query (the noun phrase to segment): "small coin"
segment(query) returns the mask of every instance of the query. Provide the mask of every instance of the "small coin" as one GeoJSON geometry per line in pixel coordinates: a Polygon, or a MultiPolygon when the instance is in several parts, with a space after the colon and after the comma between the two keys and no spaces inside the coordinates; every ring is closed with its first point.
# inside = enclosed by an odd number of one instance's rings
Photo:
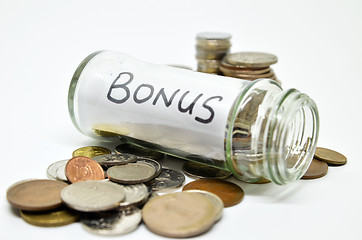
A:
{"type": "Polygon", "coordinates": [[[330,165],[343,165],[347,163],[347,158],[342,154],[330,149],[318,147],[317,146],[314,157],[319,160],[323,161],[330,165]]]}
{"type": "Polygon", "coordinates": [[[123,185],[125,192],[125,197],[124,201],[120,203],[120,205],[122,208],[131,206],[132,205],[138,205],[142,203],[148,198],[149,194],[148,189],[146,185],[141,183],[142,184],[123,185]]]}
{"type": "Polygon", "coordinates": [[[226,61],[231,64],[239,66],[243,66],[252,68],[255,67],[268,67],[271,65],[276,63],[278,59],[275,55],[267,53],[257,52],[239,52],[235,53],[229,54],[226,57],[226,61]]]}
{"type": "Polygon", "coordinates": [[[86,146],[88,147],[83,147],[78,149],[73,152],[72,156],[75,157],[80,156],[84,156],[89,158],[93,158],[95,156],[106,154],[111,154],[111,151],[108,149],[103,147],[95,146],[86,146]]]}
{"type": "Polygon", "coordinates": [[[21,183],[17,183],[11,186],[7,191],[7,199],[12,206],[19,209],[31,211],[44,211],[54,209],[62,205],[62,201],[60,197],[60,193],[68,184],[60,181],[42,179],[38,180],[21,181],[21,183]]]}
{"type": "Polygon", "coordinates": [[[135,155],[124,153],[120,153],[122,154],[109,154],[101,155],[93,157],[93,161],[94,160],[100,164],[102,166],[106,166],[121,165],[137,161],[137,157],[135,155]]]}
{"type": "Polygon", "coordinates": [[[150,181],[149,184],[155,192],[156,191],[157,191],[169,189],[173,189],[179,187],[183,184],[185,180],[185,176],[180,172],[175,170],[164,168],[163,167],[161,174],[157,177],[150,181]]]}
{"type": "Polygon", "coordinates": [[[212,40],[229,40],[231,37],[231,35],[227,33],[221,32],[199,32],[196,37],[197,39],[212,40]]]}
{"type": "Polygon", "coordinates": [[[24,221],[25,221],[30,224],[43,227],[53,227],[62,226],[76,222],[79,218],[80,215],[79,212],[74,211],[65,207],[62,207],[57,209],[49,211],[43,212],[31,212],[22,210],[21,209],[20,214],[24,221]]]}
{"type": "Polygon", "coordinates": [[[257,181],[255,182],[251,182],[251,184],[264,184],[272,182],[268,179],[263,177],[262,177],[257,181]]]}
{"type": "Polygon", "coordinates": [[[157,169],[153,166],[152,165],[141,162],[137,162],[135,163],[131,163],[124,165],[114,166],[108,169],[107,171],[107,175],[110,180],[114,182],[128,184],[134,184],[146,182],[154,178],[157,173],[157,169]]]}
{"type": "Polygon", "coordinates": [[[135,207],[129,207],[118,211],[120,210],[107,211],[90,213],[86,213],[82,215],[81,220],[82,226],[87,230],[93,233],[103,235],[119,235],[129,233],[137,228],[142,219],[142,211],[135,207]]]}
{"type": "Polygon", "coordinates": [[[213,167],[198,163],[192,162],[185,162],[182,167],[182,171],[189,177],[195,179],[204,178],[225,179],[231,176],[231,172],[230,172],[213,167]]]}
{"type": "Polygon", "coordinates": [[[328,171],[328,165],[326,162],[320,161],[316,159],[313,159],[308,169],[304,175],[303,174],[302,179],[313,179],[320,178],[326,175],[328,171]]]}
{"type": "Polygon", "coordinates": [[[118,137],[124,135],[128,135],[129,133],[129,129],[123,126],[115,124],[108,124],[102,123],[104,124],[94,124],[92,127],[92,128],[96,135],[104,137],[118,137]]]}
{"type": "Polygon", "coordinates": [[[221,219],[223,211],[224,206],[222,201],[221,198],[214,194],[210,192],[202,190],[188,190],[185,192],[192,192],[202,194],[202,195],[210,200],[214,206],[215,210],[215,214],[216,216],[215,221],[219,221],[221,219]]]}
{"type": "Polygon", "coordinates": [[[150,149],[145,148],[130,144],[124,143],[117,146],[116,145],[115,152],[119,154],[124,153],[132,154],[137,156],[138,157],[150,158],[153,159],[158,160],[163,158],[164,156],[164,154],[150,149]]]}
{"type": "Polygon", "coordinates": [[[87,212],[104,211],[119,207],[120,202],[124,201],[125,195],[125,191],[123,187],[117,184],[107,181],[103,181],[89,180],[91,181],[86,181],[74,183],[68,186],[61,191],[61,198],[65,204],[66,204],[71,208],[80,211],[87,212]]]}
{"type": "Polygon", "coordinates": [[[94,160],[90,158],[82,156],[77,156],[79,157],[74,157],[67,162],[65,169],[66,176],[68,180],[72,183],[89,180],[101,180],[105,178],[104,171],[100,164],[98,163],[94,160]]]}
{"type": "Polygon", "coordinates": [[[68,181],[66,176],[65,173],[65,167],[68,161],[69,160],[60,160],[62,161],[58,161],[50,165],[47,169],[47,174],[48,178],[55,180],[63,181],[67,182],[68,181]]]}
{"type": "Polygon", "coordinates": [[[241,202],[244,196],[244,192],[242,188],[235,184],[224,180],[216,179],[201,179],[189,183],[187,184],[183,187],[183,191],[195,189],[208,191],[215,194],[221,198],[223,202],[225,207],[228,207],[233,206],[241,202]]]}
{"type": "Polygon", "coordinates": [[[152,199],[146,203],[143,209],[143,220],[149,230],[157,234],[168,237],[175,237],[179,238],[184,237],[190,237],[198,235],[206,231],[212,227],[215,222],[217,217],[215,213],[215,209],[213,203],[207,198],[199,193],[185,192],[178,192],[164,195],[152,199]]]}
{"type": "Polygon", "coordinates": [[[137,158],[137,162],[139,162],[144,163],[152,165],[156,170],[155,177],[157,177],[162,171],[162,167],[160,163],[155,160],[149,158],[145,158],[139,157],[137,158]]]}

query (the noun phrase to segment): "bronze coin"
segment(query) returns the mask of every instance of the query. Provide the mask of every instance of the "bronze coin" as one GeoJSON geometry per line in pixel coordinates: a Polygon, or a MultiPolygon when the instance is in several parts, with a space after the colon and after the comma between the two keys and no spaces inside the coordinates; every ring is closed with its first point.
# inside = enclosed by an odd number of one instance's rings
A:
{"type": "Polygon", "coordinates": [[[244,192],[242,188],[235,184],[224,180],[216,179],[201,179],[189,183],[187,184],[183,187],[183,191],[187,190],[191,190],[193,189],[209,191],[209,192],[213,193],[221,198],[223,202],[225,207],[228,207],[233,206],[241,202],[244,196],[244,192]]]}
{"type": "Polygon", "coordinates": [[[302,179],[313,179],[320,178],[326,175],[328,171],[328,166],[326,162],[320,161],[316,159],[313,159],[307,171],[306,172],[302,177],[302,179]]]}
{"type": "Polygon", "coordinates": [[[7,199],[12,206],[19,209],[31,211],[44,211],[54,209],[62,205],[62,201],[60,197],[60,191],[65,187],[69,185],[61,181],[40,179],[41,180],[35,180],[23,181],[17,184],[12,185],[7,191],[7,199]]]}
{"type": "Polygon", "coordinates": [[[101,180],[105,178],[104,170],[102,168],[99,163],[92,159],[87,157],[82,156],[78,156],[78,157],[71,158],[66,165],[65,170],[66,176],[69,181],[69,182],[73,183],[82,181],[93,180],[101,180]]]}
{"type": "Polygon", "coordinates": [[[325,148],[317,147],[315,153],[314,157],[319,160],[323,161],[330,165],[343,165],[347,163],[347,159],[344,155],[333,150],[332,150],[325,148]]]}

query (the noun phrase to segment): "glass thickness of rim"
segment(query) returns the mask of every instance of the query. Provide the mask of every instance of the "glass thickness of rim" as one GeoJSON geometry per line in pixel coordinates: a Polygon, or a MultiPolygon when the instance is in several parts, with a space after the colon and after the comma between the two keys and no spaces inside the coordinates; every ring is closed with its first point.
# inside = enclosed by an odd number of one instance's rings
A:
{"type": "Polygon", "coordinates": [[[98,51],[85,58],[78,67],[73,76],[68,92],[68,107],[71,118],[76,128],[84,134],[102,141],[121,141],[162,152],[174,156],[231,171],[238,179],[249,182],[255,182],[265,177],[277,184],[283,185],[299,179],[307,169],[312,159],[317,143],[319,123],[318,112],[315,103],[306,95],[294,89],[284,91],[276,82],[268,79],[249,81],[195,72],[187,70],[141,62],[123,54],[110,51],[98,51]],[[131,93],[124,94],[123,87],[126,83],[131,93]],[[212,124],[201,124],[209,121],[214,117],[212,124]],[[127,97],[128,101],[120,102],[127,97]],[[178,88],[171,97],[171,93],[178,88]]]}

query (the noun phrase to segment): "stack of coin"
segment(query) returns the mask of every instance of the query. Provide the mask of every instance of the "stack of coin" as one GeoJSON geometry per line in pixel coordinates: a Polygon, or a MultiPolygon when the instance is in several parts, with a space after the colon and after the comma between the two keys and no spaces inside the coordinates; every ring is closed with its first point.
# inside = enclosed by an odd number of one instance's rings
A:
{"type": "Polygon", "coordinates": [[[198,64],[197,70],[200,72],[216,74],[219,74],[220,72],[219,68],[221,61],[226,55],[228,53],[231,46],[230,40],[231,36],[230,34],[218,32],[203,32],[198,34],[196,40],[197,38],[196,51],[197,49],[196,57],[198,64]]]}
{"type": "Polygon", "coordinates": [[[226,76],[248,80],[252,81],[261,78],[266,78],[274,80],[280,83],[276,77],[274,71],[270,67],[270,65],[277,63],[278,60],[276,56],[272,54],[260,52],[239,52],[226,55],[221,62],[220,69],[222,73],[226,76]]]}

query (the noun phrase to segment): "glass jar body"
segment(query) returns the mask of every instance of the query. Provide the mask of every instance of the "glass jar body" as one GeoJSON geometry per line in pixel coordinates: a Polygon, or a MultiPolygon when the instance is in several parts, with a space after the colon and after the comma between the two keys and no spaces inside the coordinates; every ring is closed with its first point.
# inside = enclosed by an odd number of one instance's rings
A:
{"type": "MultiPolygon", "coordinates": [[[[286,93],[274,81],[262,80],[253,82],[220,76],[200,73],[178,68],[141,62],[121,53],[109,51],[102,51],[91,54],[80,64],[74,75],[69,89],[68,106],[73,123],[83,134],[105,141],[124,141],[144,147],[151,148],[178,157],[210,165],[233,172],[235,176],[245,181],[256,181],[263,176],[279,184],[283,184],[296,180],[309,164],[314,151],[318,132],[318,114],[313,102],[307,97],[293,89],[291,95],[302,97],[312,111],[313,118],[306,120],[314,127],[314,131],[309,131],[303,147],[294,140],[279,140],[278,146],[271,146],[268,137],[275,130],[270,121],[274,119],[279,124],[278,118],[293,114],[290,106],[283,105],[283,97],[286,93]],[[280,172],[269,174],[270,165],[276,165],[288,171],[288,160],[292,156],[304,167],[297,167],[298,174],[292,174],[295,177],[282,180],[274,179],[274,175],[280,172]],[[277,109],[278,103],[288,114],[277,109]],[[299,153],[291,155],[292,151],[299,153]],[[278,161],[274,160],[278,155],[278,161]]],[[[286,125],[278,127],[287,128],[290,121],[296,121],[293,115],[286,125]]],[[[304,131],[306,121],[301,123],[304,131]]],[[[292,101],[293,108],[295,108],[296,101],[292,101]]],[[[285,135],[285,129],[278,136],[285,135]]]]}

